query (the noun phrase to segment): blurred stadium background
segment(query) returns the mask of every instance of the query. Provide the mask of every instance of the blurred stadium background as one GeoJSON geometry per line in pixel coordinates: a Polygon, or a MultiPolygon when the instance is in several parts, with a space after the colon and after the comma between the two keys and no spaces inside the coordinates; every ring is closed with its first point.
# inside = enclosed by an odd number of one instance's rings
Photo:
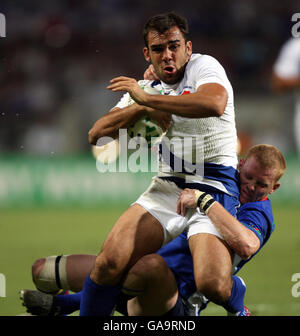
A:
{"type": "MultiPolygon", "coordinates": [[[[292,93],[276,95],[270,89],[270,77],[273,64],[281,46],[291,35],[292,15],[300,10],[300,1],[216,0],[189,1],[87,0],[18,1],[1,0],[0,11],[6,18],[6,37],[0,39],[0,271],[6,278],[6,297],[0,297],[0,315],[16,315],[24,312],[17,297],[20,288],[32,288],[30,268],[33,261],[42,256],[77,253],[97,253],[103,240],[116,219],[149,183],[151,176],[146,173],[98,173],[87,137],[87,133],[93,122],[112,107],[120,96],[105,89],[110,79],[117,75],[126,75],[141,78],[146,65],[141,51],[143,47],[141,32],[145,20],[153,14],[171,10],[177,11],[188,18],[194,51],[209,54],[217,58],[225,68],[234,88],[236,107],[236,120],[243,153],[254,143],[269,143],[278,146],[286,156],[288,168],[279,191],[273,196],[276,230],[269,244],[242,273],[248,285],[246,304],[258,315],[300,315],[300,297],[292,296],[292,275],[300,272],[300,208],[300,160],[296,151],[292,132],[293,114],[293,97],[292,93]]],[[[205,315],[224,315],[224,310],[211,304],[205,315]]]]}

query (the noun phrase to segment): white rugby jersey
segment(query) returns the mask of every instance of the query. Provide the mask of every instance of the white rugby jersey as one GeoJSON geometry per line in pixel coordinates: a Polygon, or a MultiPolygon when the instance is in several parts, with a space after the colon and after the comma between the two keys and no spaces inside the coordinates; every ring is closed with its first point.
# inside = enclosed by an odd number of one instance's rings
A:
{"type": "MultiPolygon", "coordinates": [[[[187,183],[200,182],[209,185],[225,192],[233,193],[237,192],[235,175],[235,171],[237,164],[237,135],[235,121],[234,100],[232,87],[227,77],[224,69],[216,59],[208,55],[196,54],[192,54],[191,58],[186,67],[184,76],[180,82],[170,85],[163,82],[153,81],[143,81],[143,85],[149,85],[166,95],[171,95],[175,96],[197,92],[198,86],[209,83],[217,83],[223,86],[226,90],[228,94],[228,100],[222,117],[194,118],[186,118],[172,114],[172,124],[167,133],[162,136],[160,148],[160,154],[158,176],[163,177],[167,177],[184,178],[187,183]],[[196,151],[201,153],[199,155],[195,152],[195,147],[186,149],[183,149],[184,154],[180,149],[180,144],[185,144],[184,140],[192,137],[196,137],[197,141],[196,151]],[[203,166],[205,170],[201,174],[189,173],[196,165],[203,166]],[[229,187],[224,187],[224,182],[229,179],[233,181],[229,181],[229,187]],[[192,163],[191,170],[187,163],[187,161],[192,163]],[[178,140],[179,148],[176,147],[176,138],[178,140]],[[181,160],[183,163],[176,165],[181,160]],[[186,160],[187,156],[191,160],[186,160]]],[[[116,106],[120,108],[127,106],[130,101],[130,97],[127,92],[116,106]]]]}
{"type": "Polygon", "coordinates": [[[214,117],[194,119],[182,117],[176,115],[172,115],[173,124],[165,135],[169,138],[176,137],[188,136],[195,133],[203,138],[203,146],[204,162],[215,163],[236,168],[237,162],[237,137],[235,121],[234,100],[232,87],[227,77],[224,69],[216,59],[208,55],[192,54],[191,58],[186,67],[184,77],[180,82],[173,85],[169,85],[165,83],[161,83],[164,95],[172,95],[176,96],[196,92],[199,86],[208,83],[217,83],[223,86],[226,90],[228,94],[228,99],[224,114],[220,117],[214,117]]]}

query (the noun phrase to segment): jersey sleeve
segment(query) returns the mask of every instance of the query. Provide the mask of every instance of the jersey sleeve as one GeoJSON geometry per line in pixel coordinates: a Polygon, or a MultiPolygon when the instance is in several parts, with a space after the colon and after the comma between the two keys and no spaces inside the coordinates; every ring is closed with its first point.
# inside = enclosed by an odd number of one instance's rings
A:
{"type": "Polygon", "coordinates": [[[228,80],[224,69],[220,63],[214,58],[210,56],[206,55],[202,55],[202,57],[197,60],[193,66],[193,68],[190,73],[194,76],[194,80],[197,88],[201,85],[211,83],[217,83],[223,86],[228,91],[228,80]]]}
{"type": "Polygon", "coordinates": [[[268,228],[268,222],[266,218],[261,211],[260,211],[256,209],[246,209],[243,211],[239,212],[237,218],[241,224],[242,224],[254,233],[258,238],[260,242],[260,246],[262,246],[266,237],[268,228]]]}
{"type": "Polygon", "coordinates": [[[115,109],[116,107],[119,108],[124,108],[132,104],[133,102],[134,104],[134,100],[131,97],[129,93],[128,92],[126,93],[121,97],[120,101],[116,104],[115,109]]]}

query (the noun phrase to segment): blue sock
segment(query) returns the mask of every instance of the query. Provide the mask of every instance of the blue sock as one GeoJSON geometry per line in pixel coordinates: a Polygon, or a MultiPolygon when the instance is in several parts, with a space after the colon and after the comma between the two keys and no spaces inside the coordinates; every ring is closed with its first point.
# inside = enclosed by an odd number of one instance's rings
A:
{"type": "Polygon", "coordinates": [[[60,308],[60,314],[65,315],[71,314],[72,313],[80,309],[80,303],[82,292],[79,292],[74,294],[60,295],[55,296],[54,299],[55,305],[58,305],[60,308]]]}
{"type": "Polygon", "coordinates": [[[80,307],[80,316],[110,316],[112,313],[117,300],[117,298],[121,291],[121,286],[100,285],[92,281],[89,275],[85,281],[82,293],[80,307]]]}
{"type": "Polygon", "coordinates": [[[239,312],[243,312],[244,308],[244,298],[246,289],[246,285],[245,284],[241,278],[237,276],[232,276],[233,284],[231,295],[229,299],[223,306],[226,310],[233,314],[235,314],[239,312]]]}

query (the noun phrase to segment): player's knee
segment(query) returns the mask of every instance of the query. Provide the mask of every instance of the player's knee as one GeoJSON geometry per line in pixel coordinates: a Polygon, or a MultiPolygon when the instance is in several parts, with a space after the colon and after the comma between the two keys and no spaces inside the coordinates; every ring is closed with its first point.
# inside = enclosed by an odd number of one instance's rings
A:
{"type": "Polygon", "coordinates": [[[217,303],[221,304],[225,302],[229,299],[230,295],[230,281],[224,278],[216,278],[212,280],[212,285],[210,288],[210,296],[214,299],[215,303],[217,303]]]}
{"type": "Polygon", "coordinates": [[[134,296],[138,293],[142,293],[147,287],[152,286],[156,284],[161,283],[161,279],[166,277],[166,269],[167,265],[161,256],[156,254],[151,254],[145,256],[138,260],[136,264],[131,268],[126,276],[125,280],[123,284],[123,293],[134,296]]]}
{"type": "Polygon", "coordinates": [[[100,253],[96,258],[93,272],[92,272],[96,278],[100,283],[104,283],[108,282],[112,283],[115,282],[121,278],[125,270],[122,264],[118,258],[112,255],[107,255],[103,253],[100,253]]]}
{"type": "Polygon", "coordinates": [[[134,267],[141,274],[145,274],[145,276],[149,275],[150,273],[159,274],[163,274],[164,271],[166,267],[166,264],[164,260],[160,255],[156,254],[148,254],[150,255],[146,255],[139,260],[134,267]]]}
{"type": "Polygon", "coordinates": [[[36,287],[38,290],[49,293],[57,293],[61,289],[69,289],[67,280],[66,265],[67,256],[50,256],[52,257],[43,258],[36,260],[32,266],[32,277],[36,287]]]}
{"type": "Polygon", "coordinates": [[[202,278],[203,279],[197,281],[196,286],[197,284],[197,289],[203,294],[210,300],[214,302],[214,303],[221,304],[228,300],[230,296],[230,279],[227,278],[229,277],[221,276],[215,276],[211,275],[213,276],[206,276],[202,278]]]}
{"type": "Polygon", "coordinates": [[[135,274],[137,276],[146,278],[148,277],[152,279],[153,279],[153,274],[162,275],[162,277],[166,266],[165,262],[161,256],[157,254],[151,254],[143,256],[140,260],[139,258],[138,262],[130,269],[129,273],[135,274]]]}

